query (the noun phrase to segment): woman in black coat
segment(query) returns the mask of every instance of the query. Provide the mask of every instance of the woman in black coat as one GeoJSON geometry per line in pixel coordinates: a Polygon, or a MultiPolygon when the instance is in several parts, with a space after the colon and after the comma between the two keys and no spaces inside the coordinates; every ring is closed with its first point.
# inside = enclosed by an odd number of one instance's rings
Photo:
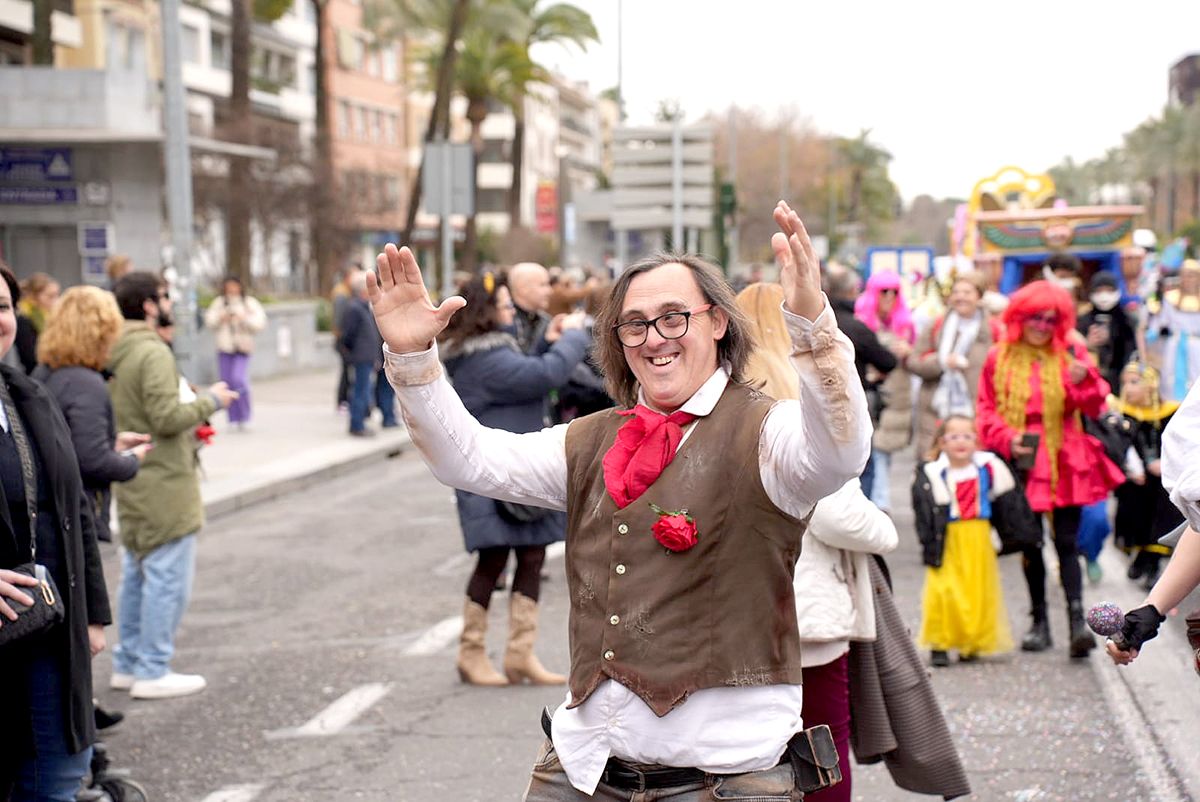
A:
{"type": "MultiPolygon", "coordinates": [[[[559,512],[508,503],[456,490],[459,517],[468,551],[478,551],[478,563],[468,584],[458,668],[463,681],[484,686],[529,681],[535,684],[563,684],[566,678],[546,670],[533,653],[541,572],[546,545],[563,539],[566,518],[559,512]],[[499,674],[489,661],[484,650],[487,610],[493,589],[508,560],[510,551],[516,551],[517,564],[512,583],[509,638],[504,660],[505,677],[499,674]]],[[[441,355],[448,375],[468,411],[484,426],[520,433],[535,432],[547,426],[548,393],[565,385],[575,367],[583,362],[589,343],[582,314],[560,318],[546,331],[550,349],[537,355],[524,354],[512,332],[515,309],[508,288],[489,273],[468,283],[461,291],[468,305],[456,314],[439,340],[441,355]]]]}
{"type": "Polygon", "coordinates": [[[150,447],[150,435],[134,433],[116,434],[112,405],[103,370],[110,360],[112,347],[122,332],[123,318],[112,294],[96,287],[78,286],[67,290],[47,323],[38,345],[38,366],[31,375],[44,384],[54,397],[68,424],[84,487],[99,541],[111,541],[110,525],[111,483],[128,481],[135,476],[150,447]]]}
{"type": "MultiPolygon", "coordinates": [[[[0,365],[0,374],[18,421],[6,409],[0,439],[0,629],[14,617],[8,601],[28,602],[26,577],[9,569],[30,562],[35,537],[37,563],[46,566],[65,605],[65,620],[42,634],[17,640],[0,648],[0,797],[22,802],[37,800],[73,800],[88,769],[94,736],[90,659],[104,647],[103,627],[112,622],[92,518],[86,504],[68,426],[49,392],[39,382],[8,366],[0,365]],[[36,473],[37,515],[31,532],[20,458],[13,432],[18,424],[32,446],[36,473]]],[[[0,266],[0,356],[12,348],[16,325],[13,309],[20,292],[13,274],[0,266]]]]}

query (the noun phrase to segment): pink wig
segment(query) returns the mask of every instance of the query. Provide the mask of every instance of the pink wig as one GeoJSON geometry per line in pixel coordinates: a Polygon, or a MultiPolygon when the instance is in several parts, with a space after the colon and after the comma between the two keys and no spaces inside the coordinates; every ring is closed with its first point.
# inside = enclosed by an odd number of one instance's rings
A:
{"type": "Polygon", "coordinates": [[[1022,287],[1011,296],[1009,304],[1002,316],[1004,342],[1014,343],[1022,339],[1023,326],[1027,319],[1039,313],[1049,312],[1057,314],[1058,321],[1053,337],[1054,350],[1063,350],[1067,348],[1069,335],[1075,328],[1076,317],[1073,300],[1068,290],[1053,281],[1039,280],[1022,287]]]}
{"type": "Polygon", "coordinates": [[[888,271],[880,271],[871,275],[863,292],[855,302],[855,316],[864,323],[873,331],[879,332],[881,324],[885,325],[887,331],[912,343],[915,341],[915,329],[910,311],[901,291],[901,280],[898,274],[888,271]],[[886,321],[881,321],[878,314],[880,293],[884,290],[896,290],[896,298],[891,313],[886,321]]]}

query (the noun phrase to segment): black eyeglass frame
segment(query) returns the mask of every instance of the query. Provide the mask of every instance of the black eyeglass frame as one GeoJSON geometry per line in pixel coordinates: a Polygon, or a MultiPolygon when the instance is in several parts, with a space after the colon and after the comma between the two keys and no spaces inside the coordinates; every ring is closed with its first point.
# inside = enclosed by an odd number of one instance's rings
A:
{"type": "Polygon", "coordinates": [[[689,310],[674,310],[648,320],[644,319],[631,320],[613,325],[613,331],[618,340],[624,347],[635,348],[644,345],[648,338],[649,331],[652,326],[664,340],[676,340],[685,336],[690,328],[690,319],[692,315],[705,313],[711,311],[714,305],[710,302],[689,310]],[[659,326],[659,322],[673,316],[682,316],[684,320],[683,330],[679,333],[672,335],[665,333],[659,326]],[[626,342],[621,335],[621,330],[627,326],[644,326],[643,334],[639,342],[633,343],[626,342]]]}

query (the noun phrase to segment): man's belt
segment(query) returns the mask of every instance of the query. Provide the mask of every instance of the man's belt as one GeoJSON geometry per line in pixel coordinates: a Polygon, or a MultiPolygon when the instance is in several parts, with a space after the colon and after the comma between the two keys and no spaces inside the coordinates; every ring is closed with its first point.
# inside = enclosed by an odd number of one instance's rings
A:
{"type": "MultiPolygon", "coordinates": [[[[836,748],[828,725],[819,725],[795,734],[790,740],[778,765],[791,763],[796,788],[807,794],[831,787],[842,780],[836,748]]],[[[695,768],[674,768],[668,767],[639,769],[615,757],[609,757],[600,781],[621,790],[643,791],[704,782],[712,775],[695,768]]],[[[548,709],[544,708],[541,717],[541,724],[546,737],[552,741],[552,720],[548,709]]]]}
{"type": "MultiPolygon", "coordinates": [[[[649,769],[640,769],[614,757],[609,757],[599,781],[605,784],[622,790],[643,791],[704,782],[709,775],[705,772],[695,768],[677,768],[665,767],[649,769]]],[[[551,717],[548,710],[543,709],[541,719],[542,728],[547,737],[552,740],[551,729],[551,717]]]]}

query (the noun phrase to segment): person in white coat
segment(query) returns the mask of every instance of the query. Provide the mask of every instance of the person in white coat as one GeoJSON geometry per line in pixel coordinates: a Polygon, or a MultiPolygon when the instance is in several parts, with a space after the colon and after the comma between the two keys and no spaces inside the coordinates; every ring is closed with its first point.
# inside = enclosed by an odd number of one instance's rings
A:
{"type": "Polygon", "coordinates": [[[829,724],[837,747],[844,781],[833,787],[805,797],[818,802],[841,802],[852,799],[849,756],[851,723],[847,658],[851,641],[873,641],[876,637],[874,603],[868,568],[869,554],[887,554],[898,546],[898,534],[892,519],[865,496],[857,477],[816,505],[796,568],[794,588],[800,637],[805,692],[802,715],[806,727],[829,724]]]}
{"type": "MultiPolygon", "coordinates": [[[[795,570],[794,589],[801,644],[801,664],[805,691],[801,714],[806,726],[829,725],[837,747],[843,780],[833,787],[805,795],[805,799],[820,802],[848,802],[851,798],[850,763],[850,723],[848,656],[851,641],[875,640],[875,605],[868,567],[869,554],[886,554],[898,546],[898,534],[892,519],[864,495],[859,478],[853,478],[815,507],[795,570]]],[[[738,294],[738,303],[753,327],[756,347],[746,368],[747,380],[775,399],[798,398],[799,390],[795,372],[788,366],[792,348],[782,314],[783,288],[778,284],[755,283],[738,294]]]]}

